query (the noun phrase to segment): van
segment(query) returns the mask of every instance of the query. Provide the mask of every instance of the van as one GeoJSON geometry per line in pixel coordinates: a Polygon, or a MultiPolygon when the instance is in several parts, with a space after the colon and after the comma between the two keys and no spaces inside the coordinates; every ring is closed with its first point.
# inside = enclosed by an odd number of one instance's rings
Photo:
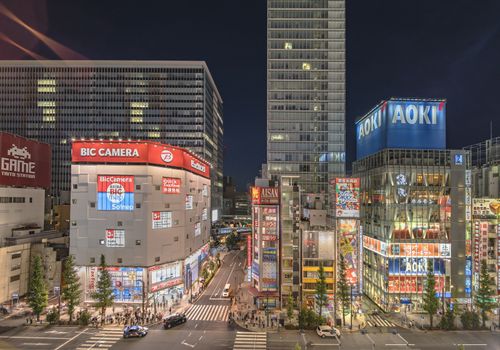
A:
{"type": "Polygon", "coordinates": [[[231,286],[230,284],[226,284],[224,287],[222,294],[223,295],[221,296],[226,298],[230,296],[231,290],[231,286]]]}

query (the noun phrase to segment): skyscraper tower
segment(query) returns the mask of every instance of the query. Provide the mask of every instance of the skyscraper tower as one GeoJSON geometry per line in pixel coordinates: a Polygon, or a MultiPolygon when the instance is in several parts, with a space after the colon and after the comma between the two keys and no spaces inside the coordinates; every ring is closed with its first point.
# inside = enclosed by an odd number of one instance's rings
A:
{"type": "Polygon", "coordinates": [[[345,0],[267,0],[267,154],[268,170],[271,175],[299,175],[297,183],[305,193],[316,193],[327,192],[329,179],[345,173],[345,0]]]}

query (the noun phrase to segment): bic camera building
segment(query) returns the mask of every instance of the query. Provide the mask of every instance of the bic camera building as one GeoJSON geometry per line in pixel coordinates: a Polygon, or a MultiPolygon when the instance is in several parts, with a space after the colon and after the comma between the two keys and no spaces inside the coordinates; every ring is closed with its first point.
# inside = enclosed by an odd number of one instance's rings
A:
{"type": "Polygon", "coordinates": [[[52,150],[52,181],[51,192],[58,203],[68,203],[70,187],[71,139],[76,138],[150,140],[187,148],[209,161],[212,167],[212,209],[222,209],[223,143],[223,123],[222,100],[205,62],[175,61],[0,61],[0,129],[51,144],[52,150]]]}
{"type": "Polygon", "coordinates": [[[153,142],[95,142],[75,141],[72,148],[71,201],[71,228],[70,253],[75,256],[84,289],[84,301],[91,301],[91,293],[95,290],[100,256],[104,254],[111,273],[115,302],[142,302],[142,285],[147,288],[147,292],[159,302],[164,302],[188,291],[197,280],[204,260],[207,256],[210,227],[209,215],[210,209],[210,168],[206,162],[184,149],[153,142]]]}
{"type": "Polygon", "coordinates": [[[357,135],[357,160],[353,166],[353,175],[361,178],[361,224],[363,232],[363,289],[365,294],[384,310],[393,310],[411,302],[415,308],[420,308],[428,261],[432,262],[436,283],[436,294],[449,298],[453,297],[455,302],[467,302],[471,292],[471,257],[470,234],[471,206],[471,187],[468,152],[463,150],[447,150],[445,135],[445,100],[416,100],[390,99],[380,103],[356,123],[357,135]]]}

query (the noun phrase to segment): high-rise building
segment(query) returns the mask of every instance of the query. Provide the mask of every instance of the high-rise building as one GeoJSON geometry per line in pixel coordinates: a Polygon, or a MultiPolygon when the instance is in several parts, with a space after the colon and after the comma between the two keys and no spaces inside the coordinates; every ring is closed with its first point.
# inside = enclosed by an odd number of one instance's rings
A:
{"type": "Polygon", "coordinates": [[[52,147],[52,194],[60,204],[69,201],[71,161],[71,139],[119,139],[150,140],[188,148],[212,164],[212,209],[222,209],[223,143],[223,123],[222,100],[205,62],[197,61],[0,61],[0,129],[49,143],[52,147]]]}
{"type": "Polygon", "coordinates": [[[329,179],[345,173],[345,0],[267,0],[267,161],[269,173],[274,176],[283,175],[299,175],[297,183],[305,193],[327,193],[329,179]]]}

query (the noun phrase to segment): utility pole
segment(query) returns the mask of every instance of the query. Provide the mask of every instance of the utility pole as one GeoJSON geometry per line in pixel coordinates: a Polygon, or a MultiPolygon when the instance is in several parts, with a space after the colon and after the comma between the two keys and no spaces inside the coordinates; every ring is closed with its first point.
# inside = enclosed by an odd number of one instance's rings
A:
{"type": "Polygon", "coordinates": [[[351,283],[350,294],[350,328],[352,331],[353,325],[352,321],[353,315],[353,286],[351,283]]]}
{"type": "Polygon", "coordinates": [[[142,288],[142,313],[141,318],[144,325],[145,308],[145,292],[146,294],[145,288],[145,284],[143,280],[141,279],[142,280],[137,280],[141,282],[142,288]]]}

